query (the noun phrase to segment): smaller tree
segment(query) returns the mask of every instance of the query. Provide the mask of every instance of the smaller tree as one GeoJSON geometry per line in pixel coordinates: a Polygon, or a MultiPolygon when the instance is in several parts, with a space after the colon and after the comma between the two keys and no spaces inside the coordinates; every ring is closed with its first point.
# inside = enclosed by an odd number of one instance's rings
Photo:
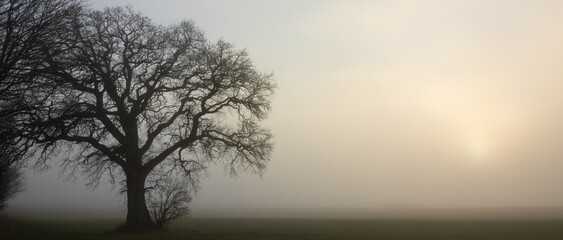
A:
{"type": "Polygon", "coordinates": [[[148,181],[154,185],[148,188],[148,206],[151,216],[153,219],[156,227],[164,229],[167,228],[170,223],[185,216],[189,215],[190,211],[189,204],[192,199],[189,191],[194,188],[189,183],[191,182],[184,179],[173,178],[173,176],[159,172],[158,176],[148,181]]]}

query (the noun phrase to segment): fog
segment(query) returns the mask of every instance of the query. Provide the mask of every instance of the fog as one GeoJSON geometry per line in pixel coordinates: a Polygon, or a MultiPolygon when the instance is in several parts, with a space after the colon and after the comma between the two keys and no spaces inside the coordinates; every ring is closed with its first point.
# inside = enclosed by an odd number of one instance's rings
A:
{"type": "MultiPolygon", "coordinates": [[[[90,1],[94,8],[129,4],[161,24],[175,23],[183,19],[193,19],[206,33],[210,40],[223,39],[248,50],[258,70],[274,73],[278,87],[270,116],[264,123],[275,135],[275,151],[263,177],[243,173],[237,178],[228,177],[221,166],[212,166],[191,206],[193,216],[233,217],[243,216],[276,217],[368,217],[453,215],[458,216],[531,216],[562,216],[563,202],[563,96],[563,1],[253,1],[112,1],[90,1]]],[[[28,170],[27,189],[10,202],[10,209],[15,212],[60,213],[96,212],[100,216],[122,216],[124,205],[117,189],[104,181],[94,192],[84,186],[80,178],[75,182],[64,181],[55,163],[50,170],[37,173],[28,170]]]]}

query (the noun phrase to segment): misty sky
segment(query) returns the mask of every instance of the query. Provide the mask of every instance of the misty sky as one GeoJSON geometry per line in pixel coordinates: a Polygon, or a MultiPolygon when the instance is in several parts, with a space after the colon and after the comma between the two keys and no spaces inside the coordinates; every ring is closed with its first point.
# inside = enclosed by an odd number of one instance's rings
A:
{"type": "MultiPolygon", "coordinates": [[[[236,179],[226,177],[221,166],[211,168],[192,204],[193,212],[215,209],[324,208],[366,208],[379,209],[409,207],[421,208],[544,207],[563,207],[563,50],[563,1],[492,1],[488,0],[446,1],[264,1],[107,0],[90,2],[94,8],[129,4],[160,24],[176,23],[184,19],[193,19],[213,42],[221,38],[247,50],[259,70],[274,73],[278,87],[273,103],[273,110],[265,123],[275,135],[276,148],[262,180],[256,175],[242,174],[236,179]]],[[[11,208],[73,209],[77,208],[106,209],[123,208],[122,200],[110,185],[103,184],[95,191],[86,190],[81,181],[64,183],[55,167],[46,172],[30,174],[27,180],[27,190],[11,201],[11,208]]]]}

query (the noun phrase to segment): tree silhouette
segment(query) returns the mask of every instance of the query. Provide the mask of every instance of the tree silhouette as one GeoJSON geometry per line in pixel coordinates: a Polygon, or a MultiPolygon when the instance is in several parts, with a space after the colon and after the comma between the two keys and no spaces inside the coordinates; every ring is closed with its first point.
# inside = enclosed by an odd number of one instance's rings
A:
{"type": "Polygon", "coordinates": [[[72,22],[82,13],[82,2],[73,0],[0,0],[0,208],[5,207],[5,202],[21,189],[21,175],[19,171],[20,160],[26,157],[33,144],[33,139],[23,136],[32,134],[22,127],[25,112],[41,103],[36,99],[29,97],[31,92],[40,90],[43,81],[39,81],[37,72],[44,64],[44,49],[54,47],[58,45],[57,39],[67,34],[72,22]]]}
{"type": "Polygon", "coordinates": [[[127,206],[126,226],[133,228],[154,227],[145,199],[147,176],[157,167],[193,177],[211,162],[224,163],[231,174],[236,175],[239,169],[261,174],[269,159],[273,147],[271,133],[258,124],[269,113],[271,97],[275,87],[270,75],[258,72],[245,51],[235,49],[223,40],[213,43],[206,40],[203,33],[188,20],[172,26],[161,26],[129,8],[108,8],[102,11],[90,11],[73,23],[71,33],[59,36],[57,46],[42,49],[44,61],[37,71],[40,76],[41,90],[26,93],[25,99],[37,99],[40,103],[26,109],[24,122],[19,130],[21,136],[32,141],[40,150],[40,161],[52,158],[62,148],[67,148],[68,156],[63,160],[65,167],[74,172],[82,170],[95,185],[106,172],[115,180],[122,176],[126,192],[127,206]]]}
{"type": "Polygon", "coordinates": [[[172,174],[159,171],[155,174],[153,170],[153,177],[149,181],[150,187],[148,187],[148,206],[156,227],[164,229],[173,221],[188,215],[190,212],[189,204],[192,199],[190,191],[193,186],[187,181],[184,179],[176,177],[172,174]]]}
{"type": "Polygon", "coordinates": [[[4,210],[7,206],[7,201],[11,198],[18,192],[22,190],[23,184],[22,180],[22,176],[18,169],[17,165],[13,164],[6,164],[8,163],[0,160],[0,211],[4,210]]]}

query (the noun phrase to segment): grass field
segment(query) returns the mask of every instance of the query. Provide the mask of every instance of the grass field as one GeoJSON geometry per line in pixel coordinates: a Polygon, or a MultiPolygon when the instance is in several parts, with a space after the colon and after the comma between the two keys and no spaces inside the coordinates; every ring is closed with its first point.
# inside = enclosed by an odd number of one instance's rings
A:
{"type": "Polygon", "coordinates": [[[455,220],[451,221],[441,220],[341,220],[297,219],[218,219],[194,218],[177,222],[168,231],[133,234],[106,234],[118,224],[121,220],[73,220],[45,221],[16,219],[12,221],[5,232],[1,232],[0,239],[51,239],[55,240],[76,239],[171,239],[217,240],[228,239],[234,240],[241,239],[257,240],[274,239],[354,239],[409,240],[413,239],[434,240],[444,239],[451,240],[459,239],[464,240],[499,240],[503,239],[518,240],[528,239],[533,240],[558,240],[563,239],[563,220],[511,220],[507,221],[495,220],[478,221],[474,220],[469,221],[455,220]]]}

